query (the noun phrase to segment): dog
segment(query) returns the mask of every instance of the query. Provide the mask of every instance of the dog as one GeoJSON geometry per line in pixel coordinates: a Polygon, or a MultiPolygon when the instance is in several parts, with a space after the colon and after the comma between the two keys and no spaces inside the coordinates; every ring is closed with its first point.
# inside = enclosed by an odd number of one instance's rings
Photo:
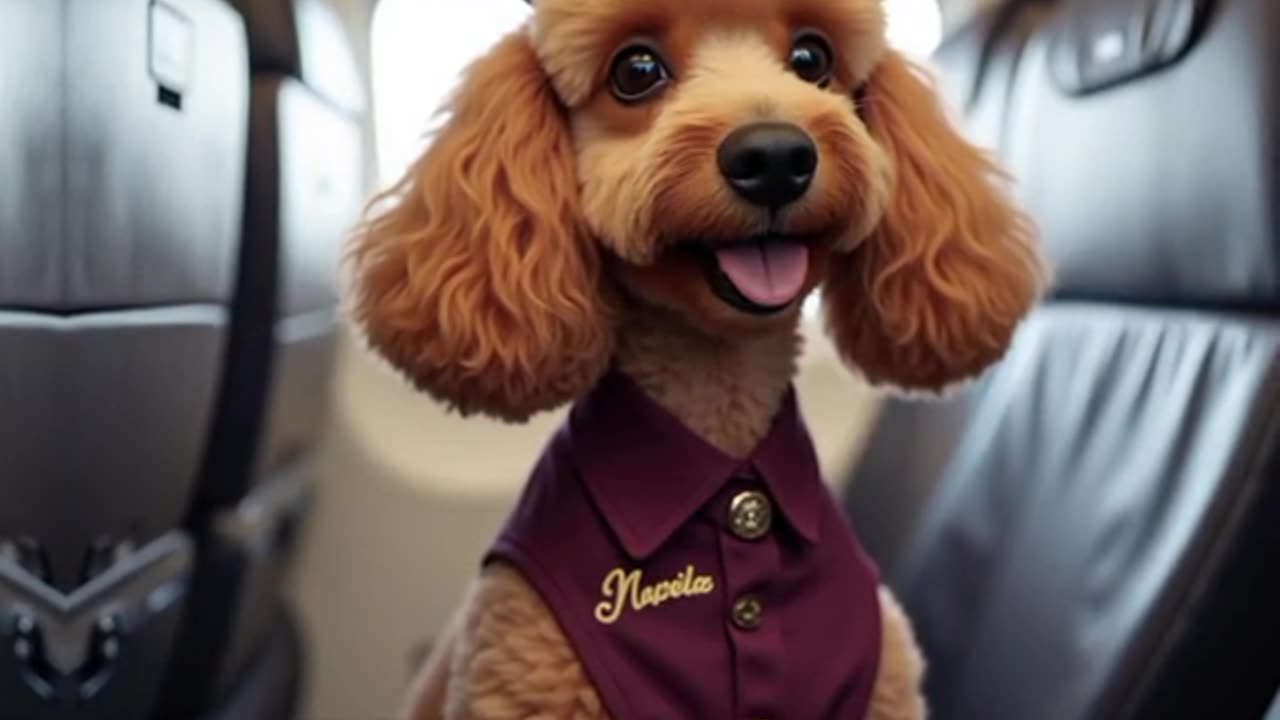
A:
{"type": "Polygon", "coordinates": [[[923,718],[923,661],[905,617],[823,487],[793,391],[802,302],[819,291],[831,340],[850,367],[874,384],[907,391],[942,392],[996,363],[1047,281],[1032,222],[1009,201],[1001,168],[954,130],[924,71],[886,44],[884,11],[876,0],[537,0],[530,21],[466,70],[442,128],[404,178],[374,200],[351,245],[351,313],[371,346],[418,388],[464,415],[483,414],[513,422],[572,403],[570,417],[550,442],[474,584],[409,694],[406,717],[425,718],[923,718]]]}

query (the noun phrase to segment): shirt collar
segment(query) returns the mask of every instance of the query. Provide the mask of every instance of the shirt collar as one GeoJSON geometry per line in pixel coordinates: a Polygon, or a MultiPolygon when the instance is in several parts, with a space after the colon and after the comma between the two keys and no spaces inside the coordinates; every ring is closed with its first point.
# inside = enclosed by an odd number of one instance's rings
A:
{"type": "Polygon", "coordinates": [[[824,488],[814,447],[799,412],[794,390],[790,388],[770,430],[749,458],[738,460],[710,445],[646,395],[633,381],[615,370],[607,374],[594,390],[574,407],[568,428],[578,467],[590,495],[632,559],[645,559],[659,548],[733,477],[753,468],[762,479],[792,527],[809,542],[817,542],[824,488]]]}

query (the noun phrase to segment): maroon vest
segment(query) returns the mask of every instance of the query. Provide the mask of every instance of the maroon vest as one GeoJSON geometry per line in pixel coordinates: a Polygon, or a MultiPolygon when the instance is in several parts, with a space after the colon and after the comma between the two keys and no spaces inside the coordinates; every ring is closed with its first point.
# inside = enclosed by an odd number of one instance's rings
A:
{"type": "Polygon", "coordinates": [[[486,560],[507,562],[519,570],[551,608],[614,720],[827,720],[854,720],[864,717],[876,676],[881,640],[877,569],[859,546],[821,480],[816,456],[791,391],[768,436],[747,461],[737,461],[712,448],[652,401],[626,377],[613,372],[577,406],[544,451],[517,506],[486,560]]]}

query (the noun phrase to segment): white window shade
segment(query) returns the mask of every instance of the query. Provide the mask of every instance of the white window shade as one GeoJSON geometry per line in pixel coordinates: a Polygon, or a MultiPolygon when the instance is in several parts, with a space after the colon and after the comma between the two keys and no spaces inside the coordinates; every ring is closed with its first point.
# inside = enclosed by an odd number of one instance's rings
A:
{"type": "Polygon", "coordinates": [[[920,59],[927,57],[936,49],[941,40],[943,32],[943,20],[938,0],[885,0],[884,5],[888,21],[887,38],[890,44],[905,53],[920,59]]]}
{"type": "MultiPolygon", "coordinates": [[[[435,113],[453,90],[463,69],[507,33],[516,28],[530,15],[529,5],[519,0],[381,0],[374,18],[372,34],[373,85],[380,184],[386,185],[397,179],[420,150],[435,113]]],[[[891,44],[916,58],[929,55],[939,43],[942,33],[942,19],[937,0],[883,0],[889,22],[888,37],[891,44]]]]}
{"type": "Polygon", "coordinates": [[[420,151],[435,114],[457,85],[461,72],[505,35],[520,26],[530,13],[529,6],[520,0],[381,0],[374,17],[372,31],[372,66],[379,176],[383,185],[395,182],[420,151]]]}

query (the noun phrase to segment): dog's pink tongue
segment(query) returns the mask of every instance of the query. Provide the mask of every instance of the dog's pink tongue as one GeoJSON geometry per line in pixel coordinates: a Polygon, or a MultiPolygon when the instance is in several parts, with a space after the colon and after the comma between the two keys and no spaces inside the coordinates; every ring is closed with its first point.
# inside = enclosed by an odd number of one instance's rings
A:
{"type": "Polygon", "coordinates": [[[720,269],[732,282],[739,292],[749,300],[759,305],[773,307],[784,305],[796,299],[800,293],[807,277],[809,260],[809,248],[801,243],[749,243],[718,249],[716,253],[720,269]]]}

